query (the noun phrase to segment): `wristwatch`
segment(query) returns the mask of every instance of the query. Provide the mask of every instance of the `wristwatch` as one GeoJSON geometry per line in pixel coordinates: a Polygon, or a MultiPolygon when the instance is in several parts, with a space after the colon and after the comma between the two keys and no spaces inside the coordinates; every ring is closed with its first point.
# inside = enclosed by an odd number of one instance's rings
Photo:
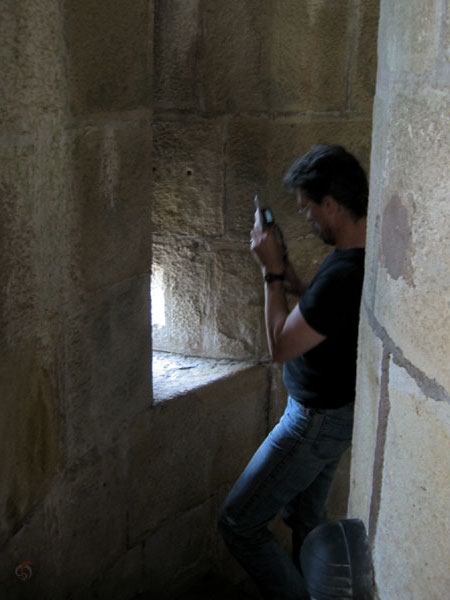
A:
{"type": "Polygon", "coordinates": [[[284,273],[266,273],[264,276],[264,281],[269,284],[275,281],[284,281],[285,277],[284,273]]]}

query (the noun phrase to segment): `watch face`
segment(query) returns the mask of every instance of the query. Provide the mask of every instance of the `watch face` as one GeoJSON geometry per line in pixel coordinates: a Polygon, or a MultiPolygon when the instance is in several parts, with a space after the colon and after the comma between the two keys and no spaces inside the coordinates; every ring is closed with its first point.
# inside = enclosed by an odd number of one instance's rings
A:
{"type": "Polygon", "coordinates": [[[274,222],[274,218],[271,210],[267,208],[263,210],[263,215],[264,223],[267,225],[272,225],[274,222]]]}

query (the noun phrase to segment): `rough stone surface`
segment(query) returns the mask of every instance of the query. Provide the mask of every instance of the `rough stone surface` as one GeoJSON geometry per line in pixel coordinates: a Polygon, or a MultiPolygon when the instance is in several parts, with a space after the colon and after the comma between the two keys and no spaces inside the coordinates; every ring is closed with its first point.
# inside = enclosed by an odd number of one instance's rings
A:
{"type": "Polygon", "coordinates": [[[443,384],[446,389],[450,389],[450,373],[446,356],[449,340],[448,333],[450,326],[450,275],[441,254],[450,242],[450,212],[446,180],[442,175],[447,169],[447,158],[445,150],[450,145],[449,108],[448,92],[426,88],[420,91],[413,85],[411,100],[406,92],[395,87],[390,104],[390,125],[387,137],[387,155],[390,159],[383,172],[384,186],[384,198],[379,210],[382,231],[381,262],[377,278],[377,296],[375,310],[379,320],[385,324],[391,337],[400,345],[406,357],[429,377],[443,384]],[[426,331],[427,335],[421,335],[418,344],[417,331],[426,331]],[[426,168],[422,161],[424,154],[428,158],[426,168]],[[405,150],[410,160],[404,162],[405,150]],[[429,310],[432,297],[433,310],[429,310]]]}
{"type": "Polygon", "coordinates": [[[151,361],[149,346],[149,276],[137,277],[87,296],[79,308],[68,313],[61,350],[62,370],[64,377],[65,448],[69,461],[77,459],[94,447],[106,449],[114,442],[118,432],[129,419],[149,406],[151,402],[150,375],[151,361]],[[130,330],[134,332],[133,345],[129,343],[130,330]]]}
{"type": "Polygon", "coordinates": [[[380,397],[382,354],[382,343],[374,334],[367,320],[366,310],[362,306],[360,325],[357,388],[357,400],[355,406],[355,413],[350,484],[350,491],[348,513],[350,518],[357,517],[363,520],[368,531],[373,480],[372,480],[378,420],[378,409],[380,397]]]}
{"type": "Polygon", "coordinates": [[[369,522],[379,598],[439,599],[448,595],[449,492],[448,455],[450,428],[450,372],[448,365],[450,318],[450,272],[445,258],[450,239],[448,202],[449,90],[448,65],[444,64],[449,41],[444,34],[448,17],[446,2],[429,3],[400,1],[394,4],[386,0],[381,3],[378,76],[374,118],[367,268],[364,294],[368,321],[361,327],[357,402],[360,407],[355,427],[355,443],[352,467],[351,512],[369,522]],[[380,410],[378,424],[374,410],[379,395],[389,410],[380,410]],[[381,346],[384,351],[381,390],[379,378],[381,346]]]}
{"type": "Polygon", "coordinates": [[[377,37],[379,22],[379,0],[358,0],[352,10],[355,21],[354,26],[354,33],[356,37],[351,68],[350,91],[350,108],[370,115],[375,91],[375,80],[374,75],[377,69],[377,37]]]}
{"type": "Polygon", "coordinates": [[[268,380],[266,368],[260,366],[244,370],[228,378],[191,392],[180,398],[157,404],[147,418],[139,417],[130,426],[126,436],[130,443],[129,504],[130,515],[129,520],[131,541],[141,539],[144,534],[157,529],[166,520],[200,504],[224,483],[235,480],[265,434],[267,425],[266,416],[268,397],[268,380]],[[140,476],[144,469],[145,477],[140,476]]]}
{"type": "MultiPolygon", "coordinates": [[[[191,241],[160,244],[155,241],[153,248],[153,269],[160,269],[165,303],[165,326],[153,327],[153,344],[155,349],[192,355],[204,355],[204,334],[208,320],[207,313],[212,291],[210,287],[209,273],[211,266],[211,258],[204,242],[191,241]]],[[[205,355],[212,356],[212,352],[205,355]]]]}
{"type": "Polygon", "coordinates": [[[4,126],[12,127],[18,131],[31,131],[36,124],[37,120],[50,114],[58,114],[63,111],[66,100],[66,87],[64,79],[64,46],[60,28],[61,15],[59,2],[52,0],[41,0],[37,3],[26,0],[6,0],[2,7],[2,18],[0,22],[0,36],[2,40],[1,62],[2,68],[2,84],[0,92],[0,123],[4,126]]]}
{"type": "Polygon", "coordinates": [[[151,53],[151,39],[149,35],[152,15],[152,4],[144,0],[135,0],[131,11],[127,0],[117,0],[112,4],[99,3],[94,0],[68,0],[64,6],[64,33],[66,38],[71,112],[76,115],[94,112],[131,110],[150,106],[150,80],[149,76],[151,53]]]}
{"type": "Polygon", "coordinates": [[[156,107],[164,109],[187,109],[214,112],[226,112],[238,110],[264,110],[268,108],[270,78],[268,72],[270,49],[268,45],[260,42],[267,37],[269,28],[268,13],[270,2],[255,2],[251,0],[233,0],[226,4],[218,0],[185,2],[178,0],[158,3],[159,10],[156,15],[156,107]]]}
{"type": "Polygon", "coordinates": [[[404,369],[392,365],[390,372],[391,415],[389,421],[385,451],[385,463],[382,494],[382,504],[375,547],[374,559],[380,598],[402,598],[438,600],[447,596],[450,583],[450,575],[448,566],[450,527],[450,518],[448,508],[450,501],[448,450],[450,446],[450,406],[425,397],[404,369]]]}
{"type": "Polygon", "coordinates": [[[211,300],[212,318],[207,341],[209,347],[228,356],[236,356],[240,358],[249,358],[261,356],[265,351],[265,335],[263,327],[263,314],[261,310],[263,291],[263,285],[259,270],[253,257],[246,247],[244,251],[232,250],[219,250],[215,255],[213,264],[212,289],[216,290],[211,300]]]}
{"type": "Polygon", "coordinates": [[[153,161],[154,183],[154,199],[152,217],[154,233],[159,234],[167,233],[185,235],[216,236],[223,233],[223,129],[221,123],[204,121],[191,123],[183,121],[162,121],[154,123],[153,161]]]}
{"type": "Polygon", "coordinates": [[[73,159],[75,167],[74,182],[76,197],[81,199],[77,221],[80,234],[80,269],[83,285],[90,290],[112,284],[148,270],[151,263],[150,254],[150,212],[149,208],[151,171],[150,158],[151,132],[147,121],[138,121],[127,127],[105,127],[97,130],[91,127],[78,131],[74,141],[73,159]],[[135,227],[140,221],[148,227],[135,227]]]}
{"type": "Polygon", "coordinates": [[[189,588],[199,577],[207,572],[211,565],[210,556],[210,539],[215,529],[216,516],[213,511],[215,504],[213,500],[208,499],[204,503],[189,509],[167,521],[160,529],[146,537],[143,545],[144,551],[144,586],[150,597],[163,598],[169,600],[176,597],[177,590],[189,588]]]}
{"type": "MultiPolygon", "coordinates": [[[[155,585],[169,588],[169,573],[177,586],[203,573],[219,543],[213,522],[222,498],[280,411],[271,392],[268,366],[253,366],[188,394],[151,407],[149,275],[152,228],[155,236],[155,265],[164,261],[173,318],[168,333],[155,332],[155,343],[178,345],[183,351],[244,359],[265,355],[261,280],[247,246],[254,190],[272,202],[279,194],[280,178],[289,161],[316,141],[342,141],[368,158],[369,100],[363,91],[350,106],[350,90],[367,89],[373,72],[360,78],[353,49],[374,31],[354,18],[349,0],[334,3],[310,0],[302,4],[269,0],[125,2],[99,3],[92,0],[4,0],[0,22],[2,78],[0,93],[0,199],[2,206],[0,262],[1,386],[5,396],[1,411],[2,474],[0,596],[8,600],[87,600],[129,597],[155,585]],[[13,573],[18,564],[30,558],[34,576],[24,588],[13,573]],[[286,134],[292,120],[297,137],[286,134]],[[153,202],[153,226],[148,222],[153,202]]],[[[291,242],[293,256],[311,274],[322,252],[305,227],[290,228],[292,205],[273,206],[291,242]]]]}
{"type": "Polygon", "coordinates": [[[349,37],[349,17],[352,6],[348,0],[340,0],[330,3],[325,0],[306,2],[298,2],[294,0],[278,0],[273,3],[272,101],[273,108],[278,111],[312,111],[321,112],[344,109],[346,102],[346,69],[347,61],[345,40],[349,37]]]}

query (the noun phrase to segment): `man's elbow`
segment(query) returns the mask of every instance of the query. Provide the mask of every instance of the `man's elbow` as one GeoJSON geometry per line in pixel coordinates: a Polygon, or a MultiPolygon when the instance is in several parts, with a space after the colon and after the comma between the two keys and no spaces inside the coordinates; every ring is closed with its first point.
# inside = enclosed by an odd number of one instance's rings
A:
{"type": "Polygon", "coordinates": [[[272,362],[277,363],[282,363],[286,361],[287,360],[286,355],[282,348],[274,347],[272,347],[270,352],[271,356],[272,362]]]}

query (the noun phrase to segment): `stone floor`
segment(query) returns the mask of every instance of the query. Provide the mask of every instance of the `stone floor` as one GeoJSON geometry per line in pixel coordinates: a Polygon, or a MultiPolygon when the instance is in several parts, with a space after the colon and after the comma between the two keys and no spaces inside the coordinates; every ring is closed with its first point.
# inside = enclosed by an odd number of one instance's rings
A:
{"type": "MultiPolygon", "coordinates": [[[[250,582],[242,585],[234,585],[215,575],[209,574],[204,577],[188,591],[174,598],[173,600],[260,600],[260,596],[256,590],[250,582]]],[[[156,600],[153,594],[141,594],[133,600],[156,600]]]]}
{"type": "Polygon", "coordinates": [[[188,592],[178,597],[176,600],[259,600],[260,596],[256,592],[250,591],[242,586],[233,585],[217,577],[211,575],[206,577],[188,592]]]}

